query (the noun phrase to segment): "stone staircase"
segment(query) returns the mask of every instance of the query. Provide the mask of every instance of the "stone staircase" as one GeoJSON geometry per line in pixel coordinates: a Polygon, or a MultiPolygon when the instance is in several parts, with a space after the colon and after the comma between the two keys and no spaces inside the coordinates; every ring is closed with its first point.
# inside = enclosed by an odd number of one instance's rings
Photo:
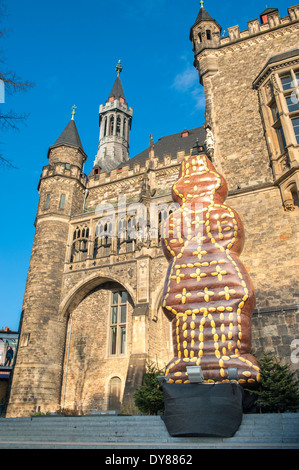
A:
{"type": "Polygon", "coordinates": [[[91,415],[79,417],[65,417],[54,415],[29,418],[0,418],[0,449],[145,449],[239,449],[299,449],[299,413],[287,413],[283,414],[245,414],[240,427],[233,438],[204,438],[200,437],[174,438],[170,436],[161,417],[157,416],[139,416],[91,415]]]}

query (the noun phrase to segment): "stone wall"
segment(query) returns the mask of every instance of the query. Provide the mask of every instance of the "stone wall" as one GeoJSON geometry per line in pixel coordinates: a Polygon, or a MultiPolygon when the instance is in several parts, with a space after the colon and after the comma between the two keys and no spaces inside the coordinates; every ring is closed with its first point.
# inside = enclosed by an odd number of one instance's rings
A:
{"type": "Polygon", "coordinates": [[[217,73],[203,75],[203,83],[206,99],[206,120],[212,127],[215,139],[215,161],[218,169],[226,179],[230,190],[236,190],[238,185],[242,188],[273,181],[273,177],[269,162],[269,157],[260,114],[257,91],[252,88],[253,81],[271,56],[298,47],[298,34],[299,26],[298,22],[290,26],[266,31],[262,34],[248,37],[234,42],[230,41],[227,45],[223,45],[217,49],[202,52],[197,58],[198,62],[206,58],[213,60],[213,65],[217,64],[217,73]]]}

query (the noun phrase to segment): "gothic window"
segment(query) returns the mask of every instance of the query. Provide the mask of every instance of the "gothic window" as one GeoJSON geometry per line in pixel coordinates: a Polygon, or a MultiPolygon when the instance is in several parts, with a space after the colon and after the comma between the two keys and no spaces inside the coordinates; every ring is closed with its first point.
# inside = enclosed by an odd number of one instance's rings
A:
{"type": "Polygon", "coordinates": [[[109,135],[113,135],[114,131],[114,116],[111,116],[110,120],[110,124],[109,135]]]}
{"type": "Polygon", "coordinates": [[[76,228],[73,233],[73,239],[70,262],[72,263],[74,262],[83,261],[87,259],[88,250],[89,230],[89,229],[86,225],[82,228],[83,227],[76,227],[76,228]]]}
{"type": "Polygon", "coordinates": [[[125,138],[126,134],[126,131],[127,121],[128,120],[124,119],[123,126],[123,136],[122,134],[123,138],[125,138]]]}
{"type": "Polygon", "coordinates": [[[117,254],[123,253],[127,252],[127,253],[135,251],[136,237],[136,220],[135,216],[129,216],[128,218],[122,217],[119,219],[118,226],[117,249],[117,254]]]}
{"type": "Polygon", "coordinates": [[[135,216],[130,216],[128,219],[128,228],[127,232],[128,236],[127,241],[127,252],[132,252],[135,250],[136,238],[136,220],[135,216]]]}
{"type": "Polygon", "coordinates": [[[121,132],[121,120],[120,116],[117,116],[116,129],[116,135],[119,136],[120,136],[121,132]]]}
{"type": "Polygon", "coordinates": [[[109,345],[109,354],[113,356],[118,355],[122,355],[126,353],[126,342],[127,320],[127,307],[128,295],[126,291],[120,289],[120,291],[111,292],[110,326],[109,345]]]}
{"type": "Polygon", "coordinates": [[[98,222],[96,229],[96,236],[94,246],[94,252],[93,257],[94,259],[102,257],[106,257],[110,256],[111,252],[112,242],[112,227],[113,229],[112,221],[105,217],[98,222]]]}
{"type": "Polygon", "coordinates": [[[173,212],[174,211],[167,206],[165,207],[161,207],[158,214],[158,243],[160,246],[162,237],[163,231],[163,225],[164,223],[167,219],[173,212]]]}

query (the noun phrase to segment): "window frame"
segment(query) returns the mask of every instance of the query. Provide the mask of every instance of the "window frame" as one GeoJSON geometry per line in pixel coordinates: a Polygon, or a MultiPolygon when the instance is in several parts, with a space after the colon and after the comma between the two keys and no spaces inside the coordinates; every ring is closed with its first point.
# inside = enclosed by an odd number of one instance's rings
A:
{"type": "Polygon", "coordinates": [[[122,357],[126,356],[127,352],[128,311],[128,302],[129,296],[128,292],[124,289],[115,289],[111,291],[110,299],[109,312],[109,336],[108,334],[109,342],[108,350],[109,357],[122,357]],[[123,312],[121,307],[125,307],[125,321],[123,321],[122,314],[123,312]],[[122,293],[126,293],[126,300],[122,303],[122,293]],[[114,302],[114,296],[117,295],[117,302],[114,302]],[[116,321],[113,322],[115,313],[116,308],[116,321]],[[124,341],[123,338],[123,330],[124,332],[124,341]],[[113,331],[115,331],[115,336],[113,332],[113,331]]]}
{"type": "Polygon", "coordinates": [[[64,193],[63,192],[60,196],[59,204],[59,208],[60,210],[64,210],[65,209],[66,199],[66,194],[64,193]]]}
{"type": "Polygon", "coordinates": [[[51,193],[46,193],[46,198],[44,206],[44,210],[49,210],[50,207],[51,193]]]}

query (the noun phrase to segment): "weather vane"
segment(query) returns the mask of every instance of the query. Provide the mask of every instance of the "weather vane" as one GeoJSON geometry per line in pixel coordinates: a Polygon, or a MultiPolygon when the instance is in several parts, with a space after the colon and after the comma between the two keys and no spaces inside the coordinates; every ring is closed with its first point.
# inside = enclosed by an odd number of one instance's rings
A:
{"type": "Polygon", "coordinates": [[[74,105],[73,104],[72,111],[72,118],[70,119],[74,120],[74,115],[75,117],[77,107],[74,105]]]}
{"type": "Polygon", "coordinates": [[[203,8],[204,2],[204,0],[201,0],[200,2],[201,8],[203,8]]]}
{"type": "Polygon", "coordinates": [[[119,60],[117,66],[116,65],[116,70],[118,74],[118,77],[121,72],[123,68],[123,66],[121,64],[121,60],[119,60]]]}

